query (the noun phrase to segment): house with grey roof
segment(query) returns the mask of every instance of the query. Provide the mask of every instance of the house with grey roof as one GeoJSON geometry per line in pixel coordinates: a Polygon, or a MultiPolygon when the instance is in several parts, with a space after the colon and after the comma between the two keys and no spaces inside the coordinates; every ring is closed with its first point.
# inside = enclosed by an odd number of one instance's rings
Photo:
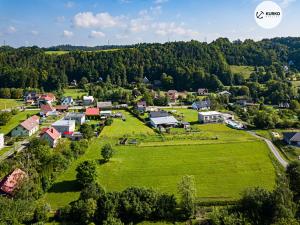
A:
{"type": "Polygon", "coordinates": [[[284,132],[283,134],[283,138],[286,143],[290,145],[295,145],[300,147],[300,132],[284,132]]]}
{"type": "Polygon", "coordinates": [[[210,110],[211,104],[210,100],[208,98],[207,100],[197,101],[192,104],[192,108],[196,110],[210,110]]]}

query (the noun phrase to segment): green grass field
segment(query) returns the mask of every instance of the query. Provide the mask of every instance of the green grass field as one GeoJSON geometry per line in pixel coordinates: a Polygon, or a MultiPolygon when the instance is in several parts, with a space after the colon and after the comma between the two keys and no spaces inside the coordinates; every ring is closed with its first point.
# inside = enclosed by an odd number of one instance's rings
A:
{"type": "Polygon", "coordinates": [[[269,151],[264,142],[254,138],[245,132],[231,129],[223,125],[197,125],[205,134],[218,136],[217,140],[208,142],[190,139],[178,141],[170,139],[169,143],[175,142],[174,146],[162,143],[157,145],[146,139],[155,139],[158,135],[126,112],[126,123],[119,119],[114,119],[113,126],[105,127],[100,137],[92,141],[86,154],[71,164],[67,171],[60,175],[50,191],[45,196],[45,200],[50,203],[53,209],[64,206],[79,197],[79,191],[76,184],[76,168],[79,163],[85,160],[93,160],[97,163],[98,181],[108,191],[120,191],[130,186],[139,186],[153,188],[162,192],[177,194],[177,184],[183,175],[194,175],[196,180],[198,197],[202,201],[238,199],[244,188],[258,186],[271,189],[275,186],[275,170],[269,157],[269,151]],[[118,137],[122,137],[125,134],[137,136],[141,135],[145,137],[145,143],[135,146],[120,146],[116,145],[118,137]],[[107,142],[112,143],[116,152],[112,160],[105,164],[99,164],[101,147],[107,142]]]}
{"type": "Polygon", "coordinates": [[[175,115],[183,115],[183,120],[187,122],[197,122],[198,120],[198,112],[195,110],[183,108],[169,108],[165,109],[165,110],[170,112],[173,111],[175,115]]]}
{"type": "Polygon", "coordinates": [[[0,110],[2,110],[6,108],[11,108],[19,106],[23,104],[23,101],[14,99],[0,99],[0,110]]]}
{"type": "Polygon", "coordinates": [[[82,89],[74,88],[67,88],[69,89],[64,89],[64,96],[70,96],[74,99],[80,98],[84,95],[87,95],[87,92],[83,91],[82,89]]]}
{"type": "Polygon", "coordinates": [[[251,73],[254,72],[254,67],[252,66],[242,66],[230,65],[231,72],[234,74],[241,74],[245,77],[244,78],[248,79],[249,78],[251,73]]]}
{"type": "Polygon", "coordinates": [[[31,111],[26,111],[20,112],[16,115],[12,117],[8,123],[4,126],[0,126],[0,133],[4,133],[5,135],[7,134],[13,129],[20,123],[26,119],[27,119],[27,115],[33,115],[38,113],[40,111],[38,110],[29,110],[31,111]]]}
{"type": "Polygon", "coordinates": [[[70,53],[67,51],[45,51],[45,54],[54,55],[60,55],[70,53]]]}

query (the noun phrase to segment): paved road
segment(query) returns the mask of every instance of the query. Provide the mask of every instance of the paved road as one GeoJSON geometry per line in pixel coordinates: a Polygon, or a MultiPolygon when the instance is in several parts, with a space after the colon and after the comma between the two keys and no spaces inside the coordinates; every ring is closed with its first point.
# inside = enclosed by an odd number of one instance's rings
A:
{"type": "Polygon", "coordinates": [[[255,132],[249,131],[248,132],[249,134],[265,141],[271,151],[281,165],[285,168],[287,168],[288,164],[288,163],[280,154],[275,146],[272,142],[273,141],[271,141],[267,139],[257,135],[255,132]]]}

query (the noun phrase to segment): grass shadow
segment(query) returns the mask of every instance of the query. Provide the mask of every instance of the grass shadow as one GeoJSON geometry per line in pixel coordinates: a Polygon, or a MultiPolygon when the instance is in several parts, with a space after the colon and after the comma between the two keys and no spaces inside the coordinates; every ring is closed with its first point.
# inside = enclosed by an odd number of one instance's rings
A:
{"type": "Polygon", "coordinates": [[[48,192],[51,193],[57,193],[72,192],[76,192],[81,190],[80,186],[75,179],[70,181],[64,181],[53,184],[53,185],[49,190],[48,192]]]}

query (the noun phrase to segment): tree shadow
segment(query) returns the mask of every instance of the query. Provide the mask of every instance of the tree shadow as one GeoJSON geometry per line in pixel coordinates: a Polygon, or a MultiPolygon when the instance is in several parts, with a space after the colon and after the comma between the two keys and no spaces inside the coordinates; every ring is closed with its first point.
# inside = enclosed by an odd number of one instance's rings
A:
{"type": "Polygon", "coordinates": [[[103,159],[99,159],[98,162],[101,166],[102,165],[108,162],[109,161],[107,161],[103,159]]]}
{"type": "Polygon", "coordinates": [[[81,190],[80,186],[77,182],[76,180],[71,180],[69,181],[64,181],[53,184],[53,185],[48,192],[53,193],[57,193],[72,192],[76,192],[81,190]]]}

